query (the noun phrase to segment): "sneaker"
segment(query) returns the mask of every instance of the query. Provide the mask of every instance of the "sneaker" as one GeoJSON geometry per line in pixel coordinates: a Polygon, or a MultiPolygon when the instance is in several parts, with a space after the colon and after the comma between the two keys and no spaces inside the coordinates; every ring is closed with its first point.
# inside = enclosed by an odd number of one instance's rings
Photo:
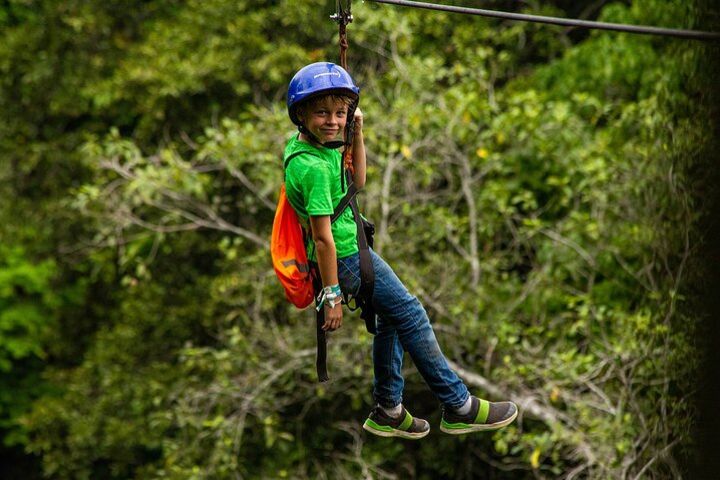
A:
{"type": "Polygon", "coordinates": [[[399,437],[409,439],[419,439],[424,437],[430,432],[430,425],[426,420],[414,418],[402,405],[400,414],[397,418],[389,416],[382,408],[376,406],[370,413],[363,426],[365,430],[376,435],[384,437],[399,437]]]}
{"type": "Polygon", "coordinates": [[[465,415],[460,415],[448,409],[443,409],[442,419],[440,428],[443,432],[454,435],[480,431],[486,431],[495,430],[507,426],[517,417],[518,411],[517,406],[512,402],[492,402],[472,396],[470,412],[465,415]]]}

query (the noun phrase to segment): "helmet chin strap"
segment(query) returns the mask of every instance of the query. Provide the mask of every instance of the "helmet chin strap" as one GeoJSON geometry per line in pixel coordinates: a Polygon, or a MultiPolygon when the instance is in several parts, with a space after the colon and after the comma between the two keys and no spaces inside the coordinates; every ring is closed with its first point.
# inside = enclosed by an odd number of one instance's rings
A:
{"type": "Polygon", "coordinates": [[[314,143],[322,146],[326,148],[335,149],[341,148],[346,144],[344,140],[335,140],[323,143],[308,129],[302,124],[298,126],[298,130],[307,137],[314,143]]]}
{"type": "Polygon", "coordinates": [[[335,149],[350,145],[354,130],[354,114],[358,104],[356,99],[349,107],[347,112],[349,120],[346,124],[343,134],[344,140],[335,140],[323,143],[302,123],[298,127],[299,132],[305,135],[314,143],[322,146],[326,148],[335,149]]]}

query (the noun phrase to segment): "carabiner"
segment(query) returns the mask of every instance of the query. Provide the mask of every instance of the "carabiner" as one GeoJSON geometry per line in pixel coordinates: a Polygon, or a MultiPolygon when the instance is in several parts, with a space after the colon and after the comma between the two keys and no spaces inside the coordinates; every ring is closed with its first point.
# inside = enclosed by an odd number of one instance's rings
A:
{"type": "Polygon", "coordinates": [[[330,19],[334,21],[339,24],[346,25],[352,22],[353,18],[351,12],[351,0],[347,0],[344,2],[341,0],[336,0],[336,13],[330,16],[330,19]]]}

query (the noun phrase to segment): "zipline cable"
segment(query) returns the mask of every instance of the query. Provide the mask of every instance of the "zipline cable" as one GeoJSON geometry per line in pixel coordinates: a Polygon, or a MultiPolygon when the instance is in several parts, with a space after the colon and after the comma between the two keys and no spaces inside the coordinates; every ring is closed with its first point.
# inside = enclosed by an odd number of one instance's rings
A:
{"type": "Polygon", "coordinates": [[[680,29],[613,23],[534,15],[513,13],[493,10],[479,9],[406,0],[366,0],[372,2],[457,13],[505,19],[592,29],[597,29],[642,34],[657,35],[696,40],[720,40],[720,33],[714,32],[680,29]]]}

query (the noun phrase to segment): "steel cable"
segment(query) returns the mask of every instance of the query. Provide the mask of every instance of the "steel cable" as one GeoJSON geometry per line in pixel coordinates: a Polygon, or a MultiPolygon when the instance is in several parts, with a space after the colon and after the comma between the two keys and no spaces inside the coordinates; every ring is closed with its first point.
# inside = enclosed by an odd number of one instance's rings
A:
{"type": "Polygon", "coordinates": [[[714,32],[681,29],[613,23],[554,17],[514,13],[493,10],[479,9],[406,0],[366,0],[372,2],[457,13],[505,19],[519,21],[524,21],[565,26],[616,31],[639,34],[657,35],[697,40],[720,40],[720,33],[714,32]]]}

